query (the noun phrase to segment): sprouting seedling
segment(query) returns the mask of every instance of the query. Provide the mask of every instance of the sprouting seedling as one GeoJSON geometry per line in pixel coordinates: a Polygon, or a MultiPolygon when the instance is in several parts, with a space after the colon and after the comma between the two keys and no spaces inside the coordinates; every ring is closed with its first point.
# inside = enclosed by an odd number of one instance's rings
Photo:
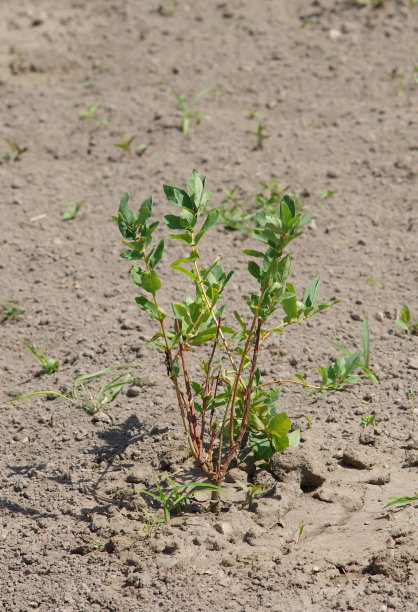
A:
{"type": "Polygon", "coordinates": [[[333,196],[336,192],[336,190],[329,190],[322,192],[319,199],[316,203],[317,206],[322,206],[323,202],[333,196]]]}
{"type": "Polygon", "coordinates": [[[168,0],[170,1],[165,4],[159,4],[156,10],[157,13],[163,16],[169,17],[173,16],[175,10],[179,3],[177,0],[168,0]]]}
{"type": "Polygon", "coordinates": [[[28,343],[29,342],[24,341],[25,346],[29,349],[34,356],[38,359],[43,366],[45,370],[41,374],[51,374],[55,372],[58,366],[58,361],[52,358],[48,359],[45,356],[41,346],[38,354],[35,349],[35,348],[28,343]]]}
{"type": "Polygon", "coordinates": [[[383,286],[380,282],[376,280],[371,277],[370,276],[367,280],[367,283],[372,287],[377,287],[382,288],[383,286]]]}
{"type": "Polygon", "coordinates": [[[418,322],[413,323],[411,320],[410,311],[406,304],[402,304],[400,309],[399,318],[394,322],[404,330],[406,334],[410,333],[413,335],[418,335],[418,322]]]}
{"type": "Polygon", "coordinates": [[[160,485],[154,470],[153,474],[156,487],[157,493],[145,490],[135,490],[135,492],[148,496],[161,504],[163,510],[165,523],[169,525],[171,514],[176,510],[181,512],[183,504],[189,502],[191,496],[197,491],[214,491],[221,492],[224,490],[220,487],[210,483],[200,482],[193,482],[179,485],[170,477],[166,474],[163,475],[172,487],[166,493],[160,485]]]}
{"type": "Polygon", "coordinates": [[[361,426],[364,428],[368,426],[373,426],[375,421],[375,414],[373,414],[369,416],[365,416],[361,417],[361,426]]]}
{"type": "Polygon", "coordinates": [[[79,111],[79,117],[82,119],[91,119],[95,116],[99,109],[99,105],[98,103],[94,103],[94,104],[88,106],[88,109],[79,111]]]}
{"type": "Polygon", "coordinates": [[[85,200],[83,200],[74,205],[68,205],[66,209],[62,215],[62,220],[71,220],[75,218],[77,216],[81,216],[87,214],[86,212],[81,210],[85,203],[85,200]]]}
{"type": "MultiPolygon", "coordinates": [[[[370,370],[369,363],[369,332],[368,317],[365,316],[363,322],[363,349],[360,353],[360,357],[355,367],[359,367],[365,372],[366,376],[374,382],[378,382],[376,375],[370,370]],[[363,363],[360,359],[363,353],[363,363]]],[[[352,354],[341,346],[328,338],[326,338],[332,345],[342,352],[345,356],[353,358],[353,354],[352,354]]]]}
{"type": "Polygon", "coordinates": [[[409,497],[410,496],[398,497],[389,497],[389,503],[387,503],[384,507],[384,509],[394,506],[402,506],[398,508],[395,509],[401,509],[412,502],[418,500],[418,495],[415,491],[415,493],[413,496],[409,497]]]}
{"type": "Polygon", "coordinates": [[[149,146],[143,143],[137,146],[136,154],[138,157],[142,157],[147,150],[149,146]]]}
{"type": "Polygon", "coordinates": [[[23,315],[25,311],[25,308],[18,305],[18,303],[13,301],[3,302],[3,300],[0,304],[3,310],[3,317],[2,322],[23,315]]]}
{"type": "Polygon", "coordinates": [[[299,522],[298,533],[298,539],[299,543],[302,537],[303,533],[303,532],[306,526],[306,524],[302,521],[299,522]]]}
{"type": "Polygon", "coordinates": [[[7,162],[19,160],[22,155],[28,150],[28,147],[21,147],[14,142],[7,138],[7,142],[9,146],[11,153],[8,153],[2,156],[2,159],[7,162]]]}
{"type": "Polygon", "coordinates": [[[415,388],[413,384],[410,388],[409,393],[409,395],[410,399],[414,399],[415,393],[415,388]]]}
{"type": "Polygon", "coordinates": [[[263,494],[264,490],[264,485],[258,483],[254,483],[254,484],[250,486],[246,483],[242,481],[236,481],[236,484],[243,490],[245,494],[245,498],[243,502],[239,506],[240,509],[242,509],[246,506],[251,504],[253,500],[257,498],[263,494]]]}
{"type": "Polygon", "coordinates": [[[163,514],[158,514],[153,517],[151,515],[145,507],[141,508],[141,509],[145,516],[142,529],[145,535],[149,539],[151,539],[155,531],[159,529],[165,524],[165,520],[163,514]]]}
{"type": "Polygon", "coordinates": [[[250,108],[246,113],[246,118],[251,119],[257,116],[259,111],[255,108],[250,108]]]}
{"type": "Polygon", "coordinates": [[[130,152],[130,148],[133,141],[136,137],[137,136],[133,136],[127,139],[126,139],[122,136],[120,137],[121,141],[121,142],[116,144],[115,146],[124,150],[125,151],[130,152]]]}
{"type": "Polygon", "coordinates": [[[181,129],[183,134],[186,134],[189,128],[191,118],[193,118],[198,126],[201,122],[201,116],[199,111],[196,107],[199,100],[208,93],[213,92],[219,92],[218,88],[207,87],[199,91],[192,100],[190,105],[188,105],[184,98],[180,94],[172,85],[169,81],[165,81],[171,90],[177,102],[179,108],[182,114],[182,118],[181,129]]]}
{"type": "Polygon", "coordinates": [[[95,550],[98,550],[101,546],[102,545],[100,541],[101,540],[96,540],[93,545],[95,550]]]}
{"type": "Polygon", "coordinates": [[[254,135],[256,138],[256,145],[255,149],[262,150],[264,145],[263,144],[264,140],[270,137],[270,136],[264,133],[265,129],[265,127],[260,123],[259,123],[256,131],[248,130],[246,132],[247,134],[254,135]]]}

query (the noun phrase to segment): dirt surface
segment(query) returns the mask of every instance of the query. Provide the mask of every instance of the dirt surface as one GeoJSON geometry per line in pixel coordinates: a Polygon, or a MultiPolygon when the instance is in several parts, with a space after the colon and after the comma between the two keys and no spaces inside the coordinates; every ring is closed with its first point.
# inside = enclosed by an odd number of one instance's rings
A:
{"type": "MultiPolygon", "coordinates": [[[[3,2],[0,36],[1,155],[10,154],[7,139],[28,150],[0,167],[1,246],[0,301],[18,303],[26,311],[1,323],[0,602],[7,611],[266,610],[417,610],[417,502],[396,511],[382,510],[390,496],[412,495],[418,490],[416,420],[417,336],[403,334],[395,322],[403,302],[417,321],[417,74],[411,61],[418,62],[418,6],[387,0],[379,10],[360,2],[246,0],[177,2],[150,0],[29,1],[3,2]],[[361,347],[363,315],[370,316],[371,367],[381,382],[364,381],[344,391],[307,397],[292,385],[283,388],[279,406],[303,432],[301,448],[275,456],[270,474],[243,460],[232,470],[219,517],[206,512],[205,495],[197,495],[188,513],[145,537],[141,496],[132,489],[153,487],[152,469],[168,473],[179,483],[199,477],[191,461],[162,356],[145,342],[156,330],[136,307],[127,262],[119,258],[121,238],[111,218],[125,189],[137,203],[154,193],[157,217],[168,212],[161,184],[184,186],[193,167],[206,175],[214,206],[224,199],[222,187],[252,198],[274,176],[299,194],[301,203],[316,218],[292,245],[294,282],[299,291],[319,272],[322,302],[336,297],[342,303],[269,343],[260,359],[267,375],[282,379],[298,371],[318,382],[317,367],[339,356],[325,336],[353,351],[361,347]],[[50,388],[68,394],[76,377],[125,363],[141,364],[131,375],[149,381],[127,385],[106,409],[93,417],[78,403],[43,395],[5,404],[8,397],[50,388]],[[166,79],[188,100],[204,87],[218,88],[199,100],[202,121],[182,135],[180,114],[166,79]],[[56,373],[39,378],[39,363],[24,345],[24,339],[60,362],[56,373]],[[237,480],[264,483],[265,494],[241,510],[244,494],[237,480]],[[62,212],[84,199],[83,216],[63,222],[62,212]],[[259,151],[251,133],[261,123],[269,137],[259,151]],[[361,428],[361,417],[375,414],[375,426],[361,428]],[[82,119],[79,112],[100,104],[92,118],[82,119]],[[114,146],[135,135],[130,152],[114,146]],[[148,145],[142,157],[134,154],[139,144],[148,145]]],[[[231,304],[246,291],[246,259],[239,251],[253,241],[219,226],[202,250],[202,257],[223,251],[225,268],[238,268],[228,293],[231,304]]],[[[179,247],[173,244],[162,272],[162,305],[190,292],[177,281],[172,290],[169,263],[179,247]]]]}

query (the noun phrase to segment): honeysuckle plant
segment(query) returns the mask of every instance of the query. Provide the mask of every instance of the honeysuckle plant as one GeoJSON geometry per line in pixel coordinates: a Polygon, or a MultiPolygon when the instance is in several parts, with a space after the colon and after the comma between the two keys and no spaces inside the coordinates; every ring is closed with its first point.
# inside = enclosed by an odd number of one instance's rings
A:
{"type": "MultiPolygon", "coordinates": [[[[278,204],[275,215],[262,210],[256,214],[258,226],[252,231],[262,250],[244,249],[243,253],[249,257],[248,272],[255,280],[255,290],[243,296],[240,310],[234,309],[226,325],[226,288],[235,270],[225,271],[218,256],[208,265],[201,265],[199,250],[201,241],[209,230],[215,226],[220,216],[219,209],[206,210],[210,194],[205,189],[205,179],[194,169],[188,180],[187,190],[164,184],[164,192],[175,213],[163,216],[170,238],[181,242],[184,247],[184,255],[170,263],[172,270],[186,276],[193,290],[193,296],[171,303],[172,315],[168,315],[160,303],[159,294],[162,284],[158,271],[165,251],[165,237],[155,241],[154,233],[161,221],[152,219],[153,198],[146,199],[135,213],[129,206],[129,194],[125,192],[120,202],[118,215],[114,218],[123,237],[124,250],[121,257],[133,262],[131,271],[132,281],[142,290],[135,303],[156,323],[157,330],[150,342],[165,355],[165,367],[175,393],[181,418],[191,452],[205,477],[214,485],[220,485],[242,444],[246,432],[256,460],[268,461],[272,454],[299,443],[299,431],[293,431],[290,420],[285,412],[279,412],[276,406],[283,383],[294,383],[313,390],[335,389],[359,379],[352,374],[360,362],[362,350],[352,354],[346,359],[340,357],[336,365],[321,369],[322,384],[310,386],[299,373],[291,380],[263,381],[257,362],[263,344],[270,335],[283,333],[287,327],[300,323],[338,302],[317,304],[320,283],[319,278],[314,278],[299,300],[294,286],[289,280],[291,257],[285,250],[308,220],[304,212],[297,212],[294,198],[285,194],[278,204]],[[196,379],[188,372],[195,372],[200,363],[200,378],[196,379]]],[[[212,509],[217,510],[219,492],[212,493],[212,509]]]]}

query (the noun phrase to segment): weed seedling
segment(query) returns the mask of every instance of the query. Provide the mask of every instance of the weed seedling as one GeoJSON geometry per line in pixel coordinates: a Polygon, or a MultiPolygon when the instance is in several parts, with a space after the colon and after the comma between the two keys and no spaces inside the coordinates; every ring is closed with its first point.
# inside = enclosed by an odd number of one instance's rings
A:
{"type": "Polygon", "coordinates": [[[131,152],[130,148],[133,141],[136,137],[137,136],[133,136],[128,139],[126,139],[122,136],[120,137],[121,141],[121,142],[115,145],[115,146],[124,150],[124,151],[131,152]]]}
{"type": "MultiPolygon", "coordinates": [[[[216,487],[221,485],[232,461],[247,438],[256,460],[269,461],[272,454],[299,443],[299,431],[291,431],[291,421],[285,412],[278,412],[276,406],[283,383],[290,383],[319,391],[338,388],[359,379],[352,374],[360,362],[361,350],[346,359],[340,357],[332,370],[325,370],[321,385],[310,385],[299,373],[294,380],[269,380],[263,383],[261,371],[257,364],[261,345],[273,334],[281,334],[289,326],[300,323],[339,302],[317,304],[320,285],[319,278],[314,278],[298,300],[294,285],[288,280],[291,264],[290,255],[284,252],[306,221],[304,212],[297,212],[294,198],[284,195],[272,215],[263,210],[256,213],[257,226],[252,233],[263,251],[247,248],[241,252],[249,257],[248,270],[250,278],[241,309],[237,304],[233,313],[236,323],[224,324],[225,290],[235,270],[226,272],[220,263],[221,254],[207,265],[200,265],[200,240],[219,221],[220,211],[215,209],[205,213],[210,195],[205,190],[205,181],[194,169],[188,180],[187,190],[164,184],[164,193],[176,212],[163,217],[171,238],[181,242],[184,254],[171,263],[172,270],[186,276],[192,286],[194,297],[187,296],[171,303],[173,317],[169,316],[160,303],[161,280],[157,271],[165,250],[165,236],[153,244],[153,235],[160,222],[152,220],[153,198],[146,199],[135,213],[129,208],[129,193],[123,195],[115,221],[123,237],[124,249],[121,256],[134,264],[131,271],[133,283],[141,289],[141,295],[135,298],[139,309],[146,312],[158,327],[150,342],[163,353],[167,375],[173,387],[180,415],[191,452],[204,476],[216,487]]],[[[215,488],[212,494],[211,510],[219,510],[219,491],[215,488]]],[[[169,275],[175,289],[180,285],[169,275]]]]}
{"type": "Polygon", "coordinates": [[[409,497],[408,496],[402,497],[396,498],[398,497],[389,497],[389,503],[384,506],[384,509],[394,506],[403,506],[395,509],[399,510],[403,508],[401,507],[404,507],[414,501],[418,500],[418,495],[416,492],[413,496],[409,497]]]}
{"type": "Polygon", "coordinates": [[[368,416],[365,416],[361,417],[361,426],[364,428],[368,426],[373,426],[375,421],[375,414],[373,414],[367,417],[368,416]]]}
{"type": "MultiPolygon", "coordinates": [[[[378,383],[378,380],[375,374],[370,370],[369,363],[369,332],[368,317],[365,316],[363,322],[363,351],[358,351],[355,355],[359,354],[356,366],[360,368],[364,371],[366,376],[374,382],[378,383]],[[363,356],[364,362],[360,361],[362,354],[363,356]]],[[[327,338],[330,343],[339,350],[346,356],[354,360],[354,355],[335,342],[327,338]]],[[[356,377],[357,380],[360,377],[356,377]]],[[[357,382],[354,379],[353,382],[357,382]]]]}
{"type": "Polygon", "coordinates": [[[319,200],[315,203],[318,207],[322,206],[323,202],[333,196],[336,192],[336,190],[328,190],[326,191],[321,193],[319,200]]]}
{"type": "Polygon", "coordinates": [[[245,118],[251,119],[257,116],[259,111],[255,108],[252,108],[248,110],[245,116],[247,117],[245,118]]]}
{"type": "Polygon", "coordinates": [[[410,315],[410,311],[407,305],[401,304],[399,319],[396,320],[395,323],[404,330],[406,334],[410,333],[413,335],[418,335],[418,322],[412,323],[410,315]]]}
{"type": "Polygon", "coordinates": [[[138,157],[142,157],[143,154],[147,151],[148,147],[149,146],[143,143],[137,147],[136,153],[138,157]]]}
{"type": "Polygon", "coordinates": [[[74,205],[68,205],[66,210],[65,211],[62,215],[62,220],[71,220],[78,216],[81,216],[87,214],[86,212],[81,210],[85,203],[85,200],[83,200],[74,205]]]}
{"type": "Polygon", "coordinates": [[[306,526],[306,524],[302,521],[299,522],[298,533],[298,541],[299,543],[302,537],[303,533],[303,532],[306,526]]]}
{"type": "Polygon", "coordinates": [[[256,144],[255,149],[262,150],[264,145],[264,140],[270,137],[270,136],[264,133],[265,129],[265,127],[260,123],[259,123],[256,131],[247,130],[246,133],[252,135],[256,136],[256,144]]]}
{"type": "Polygon", "coordinates": [[[11,301],[6,302],[0,302],[0,305],[3,310],[3,317],[2,322],[23,315],[26,309],[20,306],[19,306],[17,302],[11,301]]]}
{"type": "Polygon", "coordinates": [[[98,540],[97,539],[94,543],[94,549],[97,550],[101,547],[101,542],[98,540]]]}
{"type": "Polygon", "coordinates": [[[23,153],[27,152],[28,148],[26,147],[21,148],[21,147],[14,142],[8,139],[7,142],[9,146],[11,153],[8,153],[2,156],[2,158],[6,163],[19,160],[23,153]]]}
{"type": "Polygon", "coordinates": [[[253,502],[252,501],[262,495],[264,491],[264,485],[256,483],[251,486],[242,481],[237,481],[236,484],[243,490],[245,494],[245,498],[243,502],[239,506],[240,510],[249,505],[253,502]]]}
{"type": "Polygon", "coordinates": [[[170,525],[170,519],[171,515],[175,510],[181,513],[183,504],[189,502],[192,495],[198,490],[222,492],[220,487],[209,483],[199,482],[195,482],[177,485],[173,479],[166,474],[163,475],[171,486],[167,493],[164,492],[158,481],[155,471],[153,472],[157,493],[145,490],[134,490],[138,493],[149,496],[160,504],[163,510],[165,523],[170,525]]]}
{"type": "Polygon", "coordinates": [[[58,361],[54,359],[47,359],[44,354],[42,347],[39,348],[39,355],[33,346],[31,346],[28,342],[24,341],[25,346],[29,349],[34,356],[38,359],[43,366],[44,370],[43,369],[42,375],[47,374],[51,374],[55,372],[58,366],[58,361]]]}
{"type": "Polygon", "coordinates": [[[411,400],[414,399],[415,394],[415,390],[414,385],[412,385],[409,391],[409,396],[411,400]]]}
{"type": "Polygon", "coordinates": [[[199,111],[196,107],[199,100],[208,93],[219,91],[218,89],[211,87],[204,88],[196,94],[189,106],[184,98],[180,94],[172,85],[170,82],[166,81],[166,83],[172,91],[182,115],[181,128],[183,134],[186,134],[189,128],[191,118],[193,118],[198,126],[201,122],[201,116],[199,111]]]}
{"type": "Polygon", "coordinates": [[[367,280],[368,284],[372,287],[377,287],[382,288],[383,286],[380,282],[370,277],[367,280]]]}
{"type": "Polygon", "coordinates": [[[149,539],[151,539],[155,531],[159,529],[165,524],[165,520],[163,514],[159,514],[154,517],[153,518],[146,508],[142,508],[143,513],[144,511],[145,518],[143,521],[143,525],[142,529],[145,535],[149,539]]]}
{"type": "Polygon", "coordinates": [[[99,109],[99,105],[100,104],[96,103],[95,104],[89,105],[88,109],[86,110],[79,111],[79,117],[82,119],[93,119],[99,109]]]}

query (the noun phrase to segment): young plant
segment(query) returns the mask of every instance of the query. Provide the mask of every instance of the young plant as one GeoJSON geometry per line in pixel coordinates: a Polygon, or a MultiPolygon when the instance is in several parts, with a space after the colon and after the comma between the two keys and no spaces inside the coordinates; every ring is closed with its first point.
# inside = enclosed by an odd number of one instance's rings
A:
{"type": "Polygon", "coordinates": [[[410,315],[410,311],[407,305],[402,304],[400,310],[400,318],[395,321],[396,324],[404,330],[406,334],[410,333],[413,335],[418,335],[418,322],[412,323],[410,315]]]}
{"type": "MultiPolygon", "coordinates": [[[[287,326],[300,323],[338,302],[317,304],[320,282],[316,277],[307,287],[299,301],[294,286],[288,279],[291,265],[290,255],[284,252],[289,243],[298,236],[305,221],[305,213],[296,211],[295,201],[288,194],[283,197],[274,215],[260,210],[256,216],[258,224],[252,235],[263,245],[263,251],[246,249],[242,252],[249,257],[248,270],[258,287],[243,297],[245,312],[233,311],[237,325],[232,327],[223,323],[226,304],[222,303],[226,287],[234,272],[225,272],[218,256],[207,266],[200,266],[199,244],[205,233],[217,223],[221,212],[216,209],[204,214],[210,194],[205,191],[205,182],[194,169],[188,181],[187,191],[173,186],[164,185],[165,196],[178,214],[169,214],[163,217],[172,238],[181,242],[185,250],[183,256],[172,262],[171,269],[188,277],[195,295],[172,303],[172,322],[160,304],[159,292],[163,284],[157,271],[164,253],[165,237],[155,243],[153,235],[160,222],[151,220],[153,203],[152,197],[145,200],[135,214],[129,206],[129,194],[125,192],[120,203],[118,216],[114,218],[124,239],[125,249],[120,256],[134,263],[131,270],[132,280],[143,292],[135,301],[140,309],[147,312],[159,329],[150,342],[164,353],[167,374],[173,386],[181,418],[191,452],[202,472],[214,486],[222,484],[232,459],[238,454],[246,431],[256,459],[268,461],[272,454],[298,442],[299,431],[290,432],[291,423],[285,412],[278,413],[276,407],[282,383],[288,382],[319,390],[339,388],[345,383],[354,382],[352,373],[359,362],[361,351],[347,359],[337,377],[329,376],[320,386],[307,384],[300,374],[292,381],[277,380],[262,382],[260,369],[257,365],[261,345],[272,334],[281,334],[287,326]],[[199,381],[195,376],[199,360],[201,373],[199,381]]],[[[217,511],[220,492],[214,491],[212,509],[217,511]]]]}
{"type": "Polygon", "coordinates": [[[17,302],[11,301],[6,302],[0,302],[0,305],[3,310],[3,317],[2,322],[6,321],[13,318],[24,315],[25,308],[18,305],[17,302]]]}
{"type": "Polygon", "coordinates": [[[199,100],[208,93],[219,91],[218,89],[211,87],[207,87],[198,92],[189,105],[176,89],[172,86],[170,82],[166,81],[167,84],[171,90],[176,100],[182,115],[181,129],[183,134],[186,134],[189,128],[191,118],[193,118],[198,126],[201,122],[201,116],[199,111],[196,107],[199,100]]]}
{"type": "Polygon", "coordinates": [[[316,203],[317,206],[321,207],[323,202],[333,196],[336,192],[336,190],[328,190],[326,191],[321,193],[319,200],[316,203]]]}
{"type": "Polygon", "coordinates": [[[179,485],[171,478],[166,474],[163,475],[172,487],[165,493],[158,480],[154,470],[153,472],[157,493],[145,490],[135,490],[135,492],[148,496],[160,503],[163,510],[165,524],[170,524],[171,514],[175,511],[182,512],[182,505],[189,502],[192,495],[197,491],[212,491],[220,492],[223,490],[218,486],[202,482],[195,482],[179,485]]]}
{"type": "Polygon", "coordinates": [[[256,131],[247,130],[246,133],[252,135],[256,136],[256,145],[255,149],[262,150],[264,145],[263,143],[265,139],[269,138],[270,136],[264,133],[265,129],[265,127],[260,123],[259,123],[256,131]]]}
{"type": "Polygon", "coordinates": [[[89,105],[87,110],[83,110],[79,111],[79,117],[82,119],[93,119],[99,109],[99,105],[100,104],[96,103],[95,104],[89,105]]]}
{"type": "Polygon", "coordinates": [[[71,220],[78,216],[81,216],[87,214],[86,212],[81,210],[85,203],[85,200],[83,200],[74,205],[68,205],[66,210],[65,211],[62,215],[61,219],[65,221],[67,220],[71,220]]]}
{"type": "Polygon", "coordinates": [[[133,136],[128,139],[125,139],[122,135],[120,138],[121,142],[116,144],[115,146],[124,150],[124,151],[131,152],[130,148],[133,141],[136,137],[137,136],[133,136]]]}
{"type": "Polygon", "coordinates": [[[138,157],[142,157],[145,152],[147,151],[148,147],[149,146],[143,143],[137,146],[136,154],[138,157]]]}
{"type": "MultiPolygon", "coordinates": [[[[396,506],[402,506],[408,505],[412,502],[418,500],[418,495],[416,492],[413,496],[395,497],[389,497],[389,503],[384,506],[385,509],[389,507],[396,506]]],[[[401,508],[396,508],[399,509],[403,509],[401,508]]]]}
{"type": "Polygon", "coordinates": [[[28,343],[29,342],[24,341],[25,346],[29,349],[34,356],[38,359],[43,366],[44,370],[43,369],[42,375],[47,374],[51,374],[55,372],[58,366],[58,361],[54,359],[47,359],[44,354],[42,347],[40,347],[38,354],[35,349],[35,348],[28,343]]]}
{"type": "Polygon", "coordinates": [[[367,417],[365,416],[361,417],[361,426],[364,428],[368,426],[373,426],[375,421],[375,414],[373,414],[367,417]]]}
{"type": "MultiPolygon", "coordinates": [[[[369,363],[369,331],[368,318],[366,315],[363,320],[363,350],[352,354],[341,346],[328,338],[326,338],[331,344],[339,350],[346,356],[350,359],[354,359],[354,355],[359,355],[356,366],[362,369],[367,377],[374,382],[377,383],[379,382],[375,374],[370,370],[369,363]],[[363,356],[364,362],[360,361],[362,354],[363,356]]],[[[356,383],[359,377],[352,381],[356,383]]]]}
{"type": "Polygon", "coordinates": [[[22,148],[14,142],[8,139],[7,142],[9,146],[11,153],[7,153],[2,156],[2,158],[5,162],[16,161],[20,159],[20,157],[28,150],[27,146],[22,148]]]}
{"type": "Polygon", "coordinates": [[[247,506],[251,504],[253,500],[261,496],[264,492],[264,485],[256,483],[250,486],[246,483],[242,481],[237,481],[237,483],[244,492],[245,494],[245,498],[243,502],[239,506],[240,510],[247,506]]]}
{"type": "Polygon", "coordinates": [[[169,17],[173,16],[175,10],[179,3],[177,0],[168,0],[170,1],[165,4],[159,4],[156,10],[157,13],[163,16],[169,17]]]}

